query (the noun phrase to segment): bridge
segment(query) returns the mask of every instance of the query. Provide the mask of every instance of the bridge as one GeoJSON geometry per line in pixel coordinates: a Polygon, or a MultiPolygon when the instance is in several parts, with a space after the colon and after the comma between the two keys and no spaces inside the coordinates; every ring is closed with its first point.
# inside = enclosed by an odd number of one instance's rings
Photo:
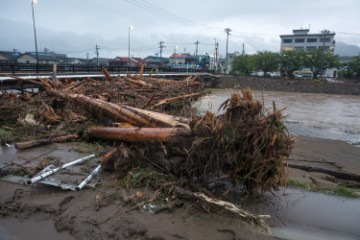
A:
{"type": "MultiPolygon", "coordinates": [[[[32,83],[25,80],[36,80],[49,78],[64,79],[71,79],[78,80],[90,78],[97,79],[103,79],[105,78],[104,74],[97,73],[87,74],[82,73],[72,74],[65,74],[55,75],[51,73],[47,74],[46,73],[40,74],[28,73],[30,74],[16,74],[0,73],[0,91],[11,90],[20,90],[37,87],[32,83]]],[[[204,81],[206,87],[215,87],[217,83],[219,77],[210,73],[196,72],[172,72],[167,73],[144,73],[143,76],[146,77],[154,77],[167,79],[180,80],[190,76],[196,76],[204,81]]],[[[137,75],[137,73],[121,73],[117,74],[111,73],[110,75],[113,77],[124,77],[129,75],[132,76],[137,75]]]]}

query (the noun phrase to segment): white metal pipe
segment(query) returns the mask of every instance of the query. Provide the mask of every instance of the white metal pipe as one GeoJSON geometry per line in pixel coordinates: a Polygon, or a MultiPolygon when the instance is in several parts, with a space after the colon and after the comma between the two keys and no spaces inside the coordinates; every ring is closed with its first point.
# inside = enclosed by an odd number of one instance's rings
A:
{"type": "Polygon", "coordinates": [[[77,191],[81,190],[91,179],[101,171],[101,164],[99,164],[92,173],[79,184],[76,188],[77,191]]]}
{"type": "Polygon", "coordinates": [[[64,169],[71,166],[82,163],[83,162],[96,156],[96,154],[92,154],[75,160],[65,164],[58,168],[53,169],[49,170],[49,171],[37,176],[32,178],[27,181],[27,184],[31,184],[39,181],[57,172],[62,169],[64,169]]]}

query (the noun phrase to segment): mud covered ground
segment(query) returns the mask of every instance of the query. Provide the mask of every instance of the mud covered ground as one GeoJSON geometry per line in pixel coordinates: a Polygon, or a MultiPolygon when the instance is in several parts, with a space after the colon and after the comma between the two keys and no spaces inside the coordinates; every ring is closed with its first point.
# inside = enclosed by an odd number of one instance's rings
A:
{"type": "MultiPolygon", "coordinates": [[[[343,198],[300,190],[286,189],[281,188],[275,195],[268,194],[262,197],[241,202],[242,207],[258,214],[269,214],[273,217],[267,221],[272,228],[272,233],[265,233],[239,220],[225,215],[221,212],[206,212],[193,204],[179,199],[172,199],[176,202],[171,209],[166,208],[154,215],[140,204],[143,199],[151,198],[155,193],[148,189],[124,189],[120,186],[113,173],[104,171],[96,181],[101,180],[95,189],[84,189],[78,192],[66,191],[42,185],[28,186],[0,181],[0,200],[1,204],[0,233],[1,239],[104,239],[310,239],[359,239],[360,231],[357,225],[360,219],[360,200],[343,198]],[[135,197],[137,192],[141,192],[141,197],[135,197]]],[[[300,137],[297,141],[290,161],[304,162],[360,174],[360,149],[339,141],[306,138],[300,137]]],[[[87,146],[80,143],[56,144],[20,152],[10,148],[2,148],[0,155],[2,164],[13,162],[23,165],[40,166],[42,161],[59,162],[72,160],[96,150],[96,144],[87,146]]],[[[336,186],[336,182],[324,174],[310,173],[299,170],[290,169],[290,178],[313,185],[336,186]]],[[[95,158],[82,166],[63,173],[58,176],[66,179],[79,177],[84,179],[84,174],[79,176],[78,172],[87,172],[97,164],[95,158]]],[[[158,207],[164,206],[165,202],[157,202],[158,207]]],[[[233,201],[239,203],[239,198],[234,196],[233,201]]]]}

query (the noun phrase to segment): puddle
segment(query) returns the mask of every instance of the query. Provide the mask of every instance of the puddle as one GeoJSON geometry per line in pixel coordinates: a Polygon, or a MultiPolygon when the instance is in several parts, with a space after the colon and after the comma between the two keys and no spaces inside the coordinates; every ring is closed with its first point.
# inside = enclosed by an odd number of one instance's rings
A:
{"type": "Polygon", "coordinates": [[[274,197],[270,197],[270,203],[267,203],[272,218],[271,223],[276,226],[273,229],[273,235],[280,238],[297,240],[298,239],[360,239],[360,199],[352,199],[294,189],[287,189],[287,196],[284,196],[280,193],[274,197]]]}

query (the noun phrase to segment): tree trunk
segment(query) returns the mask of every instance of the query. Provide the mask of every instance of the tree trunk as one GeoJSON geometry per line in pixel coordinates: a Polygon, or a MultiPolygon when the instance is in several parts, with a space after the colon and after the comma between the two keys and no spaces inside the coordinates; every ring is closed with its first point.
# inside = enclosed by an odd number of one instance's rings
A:
{"type": "Polygon", "coordinates": [[[82,95],[78,94],[66,94],[66,93],[53,90],[47,90],[48,94],[65,99],[69,98],[80,104],[91,107],[96,110],[100,110],[108,115],[113,117],[117,120],[130,123],[137,126],[142,127],[172,127],[181,126],[190,129],[188,124],[181,122],[175,117],[167,114],[150,111],[132,107],[125,105],[119,105],[96,99],[82,95]]]}
{"type": "Polygon", "coordinates": [[[43,139],[38,140],[30,141],[15,143],[15,147],[20,150],[22,150],[37,147],[53,143],[55,142],[58,143],[70,141],[76,139],[77,139],[80,137],[76,134],[69,134],[71,135],[67,135],[55,137],[51,137],[43,139]]]}
{"type": "Polygon", "coordinates": [[[182,142],[187,140],[191,138],[191,131],[185,128],[125,128],[103,127],[91,127],[88,131],[91,136],[98,138],[106,139],[111,140],[131,142],[145,142],[149,141],[172,142],[182,142]]]}

